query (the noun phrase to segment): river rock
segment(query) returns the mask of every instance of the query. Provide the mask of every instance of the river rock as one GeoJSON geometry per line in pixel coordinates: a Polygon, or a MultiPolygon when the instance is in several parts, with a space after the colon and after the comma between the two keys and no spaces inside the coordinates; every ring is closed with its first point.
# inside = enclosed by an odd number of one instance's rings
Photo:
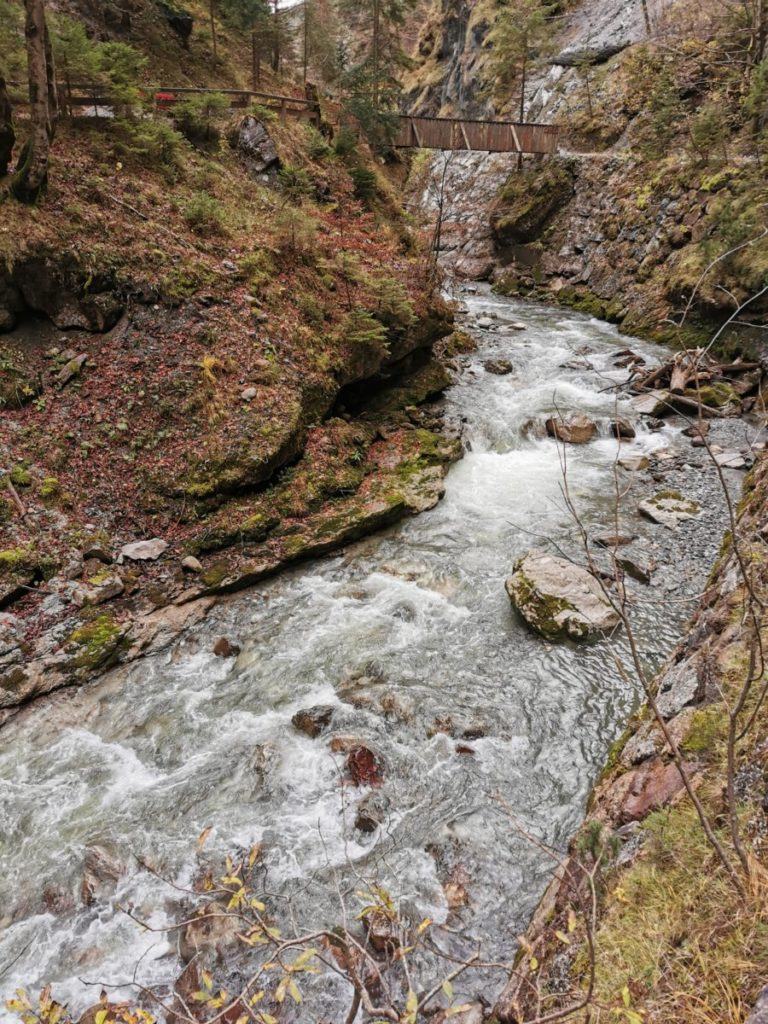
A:
{"type": "Polygon", "coordinates": [[[620,616],[611,606],[597,581],[587,570],[564,559],[541,551],[531,551],[517,562],[512,575],[505,583],[507,592],[515,608],[530,627],[548,639],[570,638],[579,641],[613,629],[620,623],[620,616]]]}
{"type": "Polygon", "coordinates": [[[361,744],[352,748],[348,754],[346,764],[354,785],[359,786],[380,786],[383,782],[383,768],[377,755],[368,747],[361,744]]]}
{"type": "Polygon", "coordinates": [[[665,526],[670,529],[674,529],[678,523],[697,516],[701,510],[700,506],[694,501],[683,497],[678,491],[662,491],[653,497],[643,501],[638,505],[638,510],[645,518],[665,526]]]}
{"type": "Polygon", "coordinates": [[[745,458],[740,452],[732,451],[725,451],[715,455],[715,461],[718,466],[722,468],[735,469],[739,470],[747,468],[747,462],[745,458]]]}
{"type": "Polygon", "coordinates": [[[647,585],[651,583],[651,577],[652,567],[642,565],[632,559],[625,556],[616,556],[616,563],[625,573],[642,584],[647,585]]]}
{"type": "Polygon", "coordinates": [[[330,725],[335,710],[332,705],[319,705],[307,709],[303,709],[294,714],[291,721],[295,729],[314,739],[318,736],[330,725]]]}
{"type": "Polygon", "coordinates": [[[225,637],[220,637],[213,646],[213,652],[216,657],[227,658],[237,657],[241,650],[240,646],[231,642],[225,637]]]}
{"type": "Polygon", "coordinates": [[[647,455],[641,454],[634,454],[620,457],[618,463],[620,467],[630,472],[638,472],[646,469],[650,466],[650,461],[647,455]]]}
{"type": "Polygon", "coordinates": [[[668,391],[657,390],[653,390],[645,394],[638,395],[631,399],[631,403],[636,412],[655,418],[661,417],[668,414],[672,411],[669,401],[670,395],[668,391]]]}
{"type": "Polygon", "coordinates": [[[510,374],[514,372],[514,365],[508,360],[501,359],[497,360],[488,360],[483,363],[484,369],[489,373],[501,376],[510,374]]]}
{"type": "Polygon", "coordinates": [[[370,792],[358,805],[355,818],[355,827],[363,833],[370,834],[376,831],[386,819],[387,813],[387,803],[380,792],[370,792]]]}
{"type": "Polygon", "coordinates": [[[620,439],[634,439],[636,436],[636,430],[634,424],[627,417],[617,416],[611,423],[611,431],[614,436],[620,439]]]}
{"type": "Polygon", "coordinates": [[[638,538],[636,534],[613,533],[604,533],[593,536],[593,542],[598,546],[604,548],[613,548],[626,545],[631,543],[638,538]]]}
{"type": "Polygon", "coordinates": [[[132,561],[157,560],[168,547],[167,542],[160,538],[153,538],[153,539],[135,542],[123,546],[117,559],[118,564],[122,564],[126,558],[132,561]]]}
{"type": "Polygon", "coordinates": [[[574,444],[584,444],[592,440],[597,435],[597,427],[594,421],[582,414],[577,414],[567,417],[553,417],[546,420],[546,428],[548,435],[564,442],[574,444]]]}
{"type": "Polygon", "coordinates": [[[532,418],[525,421],[520,428],[521,433],[524,437],[538,439],[543,439],[547,433],[544,421],[540,419],[532,418]]]}
{"type": "Polygon", "coordinates": [[[475,323],[477,327],[483,330],[490,330],[494,328],[495,324],[493,320],[488,316],[484,316],[477,319],[475,323]]]}
{"type": "Polygon", "coordinates": [[[695,438],[699,438],[707,436],[711,430],[709,421],[699,421],[685,428],[682,432],[684,436],[695,438]]]}
{"type": "Polygon", "coordinates": [[[114,848],[101,843],[94,843],[86,848],[81,889],[81,895],[84,903],[88,906],[110,894],[114,891],[120,878],[125,872],[125,867],[114,848]]]}
{"type": "Polygon", "coordinates": [[[213,902],[200,907],[193,917],[179,933],[179,957],[185,964],[200,954],[210,952],[219,954],[228,947],[239,945],[238,932],[242,930],[242,921],[238,916],[228,913],[225,905],[213,902]]]}

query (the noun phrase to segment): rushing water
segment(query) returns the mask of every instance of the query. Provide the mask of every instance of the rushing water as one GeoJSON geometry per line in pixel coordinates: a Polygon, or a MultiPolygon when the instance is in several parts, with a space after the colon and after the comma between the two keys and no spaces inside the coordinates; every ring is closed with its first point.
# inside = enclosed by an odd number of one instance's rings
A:
{"type": "MultiPolygon", "coordinates": [[[[638,697],[634,687],[619,677],[610,654],[624,650],[620,636],[584,646],[550,644],[526,631],[511,610],[502,582],[520,553],[550,538],[572,554],[578,550],[573,522],[563,506],[561,455],[554,441],[526,436],[522,424],[557,408],[585,412],[606,422],[616,412],[611,354],[628,343],[612,327],[576,315],[482,295],[468,298],[471,317],[489,312],[528,324],[526,332],[479,333],[481,346],[446,399],[449,415],[464,418],[468,453],[448,474],[446,497],[436,509],[331,557],[297,569],[217,607],[206,624],[168,653],[114,672],[79,692],[59,695],[11,721],[0,734],[0,992],[52,982],[55,993],[79,1010],[94,1002],[99,990],[82,982],[128,982],[141,958],[138,978],[145,984],[170,982],[178,970],[173,936],[143,930],[114,907],[129,902],[157,927],[174,918],[173,890],[133,860],[135,854],[183,885],[197,870],[195,839],[204,827],[214,826],[204,854],[209,860],[263,840],[269,890],[291,895],[301,922],[338,921],[334,872],[380,878],[413,913],[446,922],[448,911],[442,885],[453,871],[462,870],[470,903],[450,917],[453,948],[471,950],[478,938],[495,958],[507,958],[553,867],[540,850],[515,834],[494,798],[497,794],[546,842],[562,849],[580,821],[590,785],[638,697]],[[376,795],[386,822],[371,835],[354,828],[355,808],[367,792],[342,784],[343,755],[330,753],[328,739],[337,734],[358,736],[381,755],[386,781],[376,795]],[[110,843],[128,868],[114,895],[86,909],[78,897],[85,848],[90,842],[110,843]],[[328,734],[312,740],[291,727],[293,713],[316,704],[335,705],[333,724],[328,734]],[[211,643],[222,634],[244,645],[236,663],[213,657],[211,643]],[[482,369],[483,359],[502,356],[514,361],[515,374],[496,377],[482,369]],[[584,344],[597,371],[560,368],[584,344]],[[452,720],[453,736],[435,729],[435,719],[452,720]]],[[[672,533],[635,518],[636,499],[654,489],[646,474],[623,474],[627,524],[645,538],[645,555],[660,562],[652,588],[631,584],[635,620],[648,663],[658,664],[675,640],[718,536],[714,530],[685,572],[671,564],[672,533]]],[[[568,450],[569,488],[588,526],[611,527],[617,445],[605,428],[598,441],[568,450]]],[[[622,445],[627,451],[689,450],[676,425],[653,434],[638,425],[638,439],[622,445]]],[[[335,1022],[334,993],[319,981],[315,1003],[335,1022]]],[[[682,467],[695,491],[704,473],[682,467]]],[[[652,362],[659,351],[632,341],[652,362]]],[[[468,979],[465,996],[478,994],[468,979]]]]}

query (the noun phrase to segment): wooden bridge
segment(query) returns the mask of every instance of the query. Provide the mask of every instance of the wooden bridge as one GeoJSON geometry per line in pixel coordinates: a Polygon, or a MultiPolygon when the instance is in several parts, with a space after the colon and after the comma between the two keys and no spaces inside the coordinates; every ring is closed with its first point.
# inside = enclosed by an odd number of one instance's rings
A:
{"type": "Polygon", "coordinates": [[[558,126],[542,124],[525,124],[510,122],[424,117],[401,115],[399,129],[393,141],[395,148],[422,148],[449,151],[455,150],[509,153],[549,154],[557,152],[559,132],[558,126]]]}
{"type": "MultiPolygon", "coordinates": [[[[394,148],[419,148],[449,151],[471,151],[503,153],[552,154],[558,150],[559,128],[553,125],[457,118],[426,117],[404,114],[396,115],[399,122],[393,141],[394,148]]],[[[232,108],[245,109],[255,103],[277,113],[281,120],[303,120],[320,125],[323,121],[340,124],[341,108],[336,104],[321,103],[317,96],[292,96],[249,90],[224,89],[214,90],[191,87],[161,87],[145,92],[145,98],[154,102],[156,110],[169,110],[179,101],[189,95],[215,92],[227,96],[232,108]]],[[[95,115],[112,106],[113,101],[101,86],[77,84],[59,87],[61,107],[70,111],[91,109],[95,115]]],[[[21,92],[14,97],[14,102],[25,103],[25,97],[21,92]]],[[[8,83],[20,89],[20,83],[8,83]]]]}

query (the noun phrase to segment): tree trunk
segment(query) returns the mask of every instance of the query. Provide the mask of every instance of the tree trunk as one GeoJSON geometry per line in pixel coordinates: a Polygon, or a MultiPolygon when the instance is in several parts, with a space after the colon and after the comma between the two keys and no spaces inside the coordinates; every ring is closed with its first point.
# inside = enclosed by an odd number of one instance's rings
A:
{"type": "Polygon", "coordinates": [[[15,143],[15,133],[13,124],[12,107],[7,91],[5,79],[0,75],[0,178],[4,177],[8,172],[15,143]]]}
{"type": "Polygon", "coordinates": [[[379,105],[379,76],[380,54],[380,0],[374,0],[373,11],[373,34],[372,57],[373,72],[372,95],[374,109],[378,111],[379,105]]]}
{"type": "MultiPolygon", "coordinates": [[[[524,44],[525,50],[522,61],[521,72],[520,105],[519,113],[520,123],[525,123],[525,96],[527,84],[528,43],[526,38],[524,44]]],[[[518,153],[517,168],[520,172],[523,167],[523,152],[518,153]]]]}
{"type": "Polygon", "coordinates": [[[53,59],[46,23],[44,0],[24,0],[26,14],[25,31],[29,86],[31,128],[29,137],[23,148],[11,186],[12,194],[22,202],[35,202],[47,186],[50,143],[54,136],[57,108],[53,59]]]}
{"type": "Polygon", "coordinates": [[[279,26],[279,0],[274,0],[273,33],[272,68],[274,73],[278,74],[280,69],[281,53],[280,24],[279,26]]]}
{"type": "Polygon", "coordinates": [[[308,75],[309,43],[308,39],[309,33],[309,27],[308,22],[309,18],[309,14],[308,10],[309,0],[304,0],[303,5],[303,53],[302,57],[303,71],[303,83],[306,87],[308,75]]]}
{"type": "Polygon", "coordinates": [[[257,40],[257,31],[254,29],[251,33],[251,48],[252,70],[252,85],[254,92],[260,88],[260,55],[259,46],[257,40]]]}
{"type": "Polygon", "coordinates": [[[212,42],[213,56],[214,64],[218,64],[217,35],[215,19],[215,0],[209,0],[209,14],[212,42]]]}

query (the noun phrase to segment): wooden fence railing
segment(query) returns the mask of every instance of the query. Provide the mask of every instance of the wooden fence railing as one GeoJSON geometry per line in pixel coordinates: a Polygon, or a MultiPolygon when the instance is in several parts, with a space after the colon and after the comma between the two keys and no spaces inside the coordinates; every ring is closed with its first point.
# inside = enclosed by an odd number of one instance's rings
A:
{"type": "MultiPolygon", "coordinates": [[[[451,151],[473,151],[507,153],[550,154],[558,152],[559,128],[553,125],[472,119],[458,119],[404,115],[399,115],[399,126],[393,141],[394,148],[421,148],[451,151]]],[[[246,108],[255,103],[276,112],[283,123],[289,118],[321,124],[321,106],[318,99],[239,89],[208,89],[192,87],[161,87],[143,90],[144,97],[153,102],[157,110],[168,110],[186,96],[214,91],[229,97],[231,108],[246,108]]],[[[92,109],[97,113],[114,102],[96,85],[73,84],[59,87],[63,105],[71,109],[92,109]]],[[[332,104],[330,108],[338,120],[341,116],[339,107],[332,104]]],[[[25,102],[22,97],[14,98],[16,102],[25,102]]],[[[322,108],[328,115],[328,104],[322,108]]]]}

